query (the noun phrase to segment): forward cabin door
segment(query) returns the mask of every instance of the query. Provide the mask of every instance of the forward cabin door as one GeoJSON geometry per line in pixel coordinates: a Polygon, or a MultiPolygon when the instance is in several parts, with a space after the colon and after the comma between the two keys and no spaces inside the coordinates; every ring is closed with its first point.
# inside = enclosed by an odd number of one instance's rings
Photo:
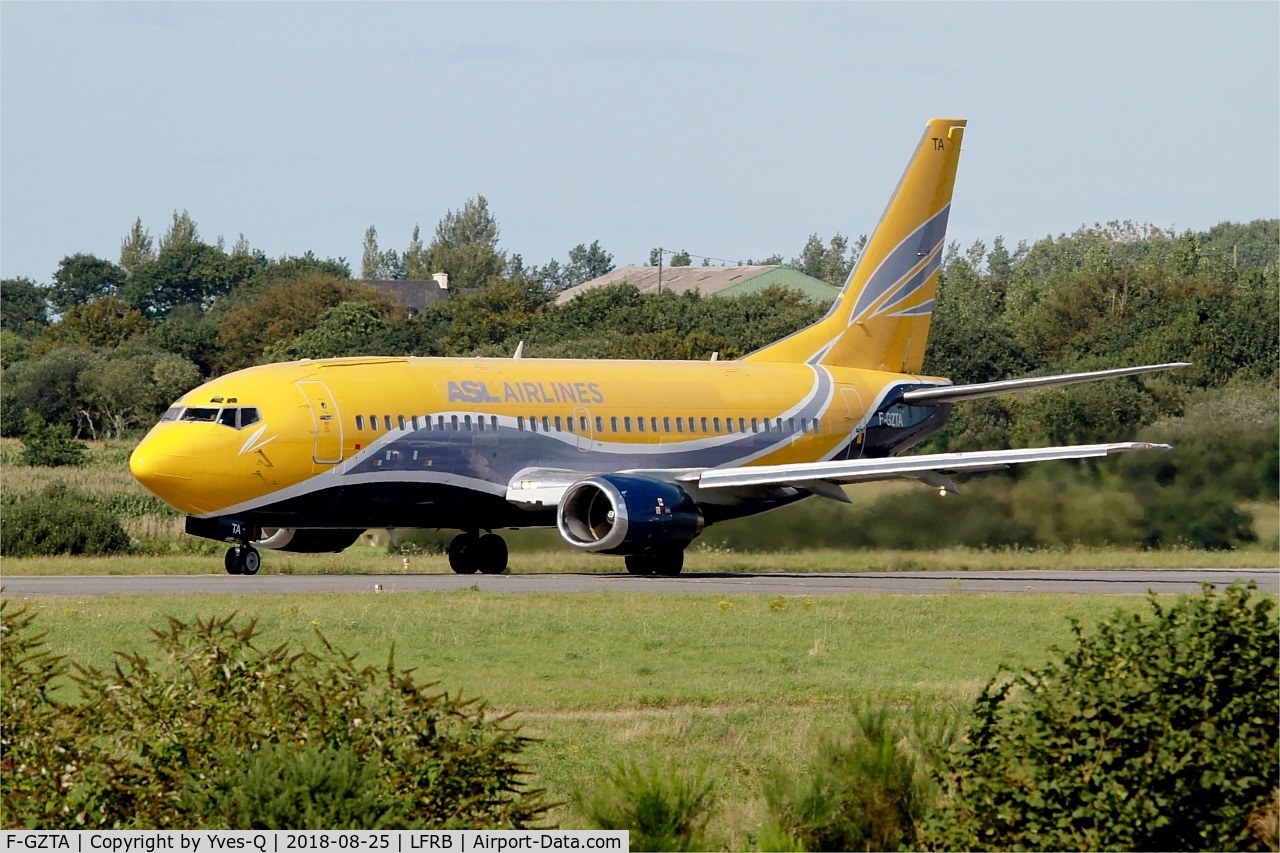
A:
{"type": "Polygon", "coordinates": [[[343,458],[342,423],[334,397],[325,383],[317,380],[308,380],[296,383],[304,397],[310,410],[313,422],[314,438],[313,459],[317,464],[332,464],[340,462],[343,458]]]}

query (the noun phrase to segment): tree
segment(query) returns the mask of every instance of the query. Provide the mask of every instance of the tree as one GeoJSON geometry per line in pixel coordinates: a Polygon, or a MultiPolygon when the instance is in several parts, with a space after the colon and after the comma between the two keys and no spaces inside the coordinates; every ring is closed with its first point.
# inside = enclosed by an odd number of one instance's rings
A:
{"type": "Polygon", "coordinates": [[[0,328],[25,337],[33,336],[49,324],[47,297],[47,292],[28,277],[5,279],[0,282],[0,328]]]}
{"type": "Polygon", "coordinates": [[[851,253],[848,239],[837,232],[831,239],[828,245],[824,245],[817,233],[810,235],[799,257],[792,260],[790,266],[812,277],[823,281],[836,287],[842,287],[859,255],[865,247],[867,238],[863,236],[855,243],[851,253]]]}
{"type": "Polygon", "coordinates": [[[140,217],[135,219],[129,234],[122,240],[119,265],[125,272],[126,276],[131,276],[137,268],[147,263],[154,261],[156,256],[151,235],[143,227],[140,217]]]}
{"type": "Polygon", "coordinates": [[[687,251],[683,250],[672,255],[669,266],[673,267],[691,266],[691,256],[687,251]]]}
{"type": "Polygon", "coordinates": [[[206,311],[216,299],[227,294],[237,286],[252,279],[259,270],[259,263],[251,256],[229,256],[217,248],[196,240],[186,241],[175,237],[163,242],[157,261],[139,267],[123,289],[124,296],[131,305],[151,317],[164,317],[177,306],[192,305],[206,311]]]}
{"type": "Polygon", "coordinates": [[[121,300],[111,296],[107,296],[85,305],[75,305],[66,310],[60,322],[52,329],[58,340],[76,344],[113,348],[145,333],[152,326],[147,317],[121,300]]]}
{"type": "Polygon", "coordinates": [[[221,351],[217,366],[219,371],[238,369],[258,363],[266,349],[273,344],[291,339],[316,325],[327,310],[347,301],[366,301],[378,303],[390,310],[386,297],[370,286],[318,272],[308,272],[291,279],[282,280],[262,287],[229,308],[217,331],[218,347],[221,351]]]}
{"type": "Polygon", "coordinates": [[[361,276],[365,280],[378,278],[378,270],[382,256],[378,243],[377,234],[375,226],[370,225],[365,234],[363,246],[361,276]]]}
{"type": "Polygon", "coordinates": [[[263,356],[268,361],[279,361],[379,354],[377,341],[387,330],[388,325],[377,304],[367,301],[342,303],[327,310],[316,325],[288,341],[281,341],[267,348],[263,356]]]}
{"type": "Polygon", "coordinates": [[[566,277],[569,287],[604,275],[614,270],[613,256],[601,247],[598,240],[594,240],[590,246],[579,244],[569,251],[569,263],[566,277]]]}
{"type": "Polygon", "coordinates": [[[117,295],[126,281],[125,271],[117,265],[89,254],[81,253],[65,257],[60,261],[48,298],[59,313],[75,305],[83,305],[105,296],[117,295]]]}
{"type": "Polygon", "coordinates": [[[484,287],[501,277],[506,264],[505,253],[498,251],[498,225],[483,195],[467,201],[460,212],[450,210],[437,226],[435,237],[426,251],[426,267],[433,272],[446,272],[450,277],[450,286],[462,290],[484,287]]]}
{"type": "Polygon", "coordinates": [[[167,249],[198,242],[199,236],[196,224],[185,209],[180,214],[175,210],[173,214],[173,220],[169,229],[165,235],[161,237],[159,247],[161,254],[167,249]]]}
{"type": "Polygon", "coordinates": [[[37,357],[23,361],[7,369],[0,387],[0,408],[5,412],[2,423],[6,436],[15,434],[26,412],[34,412],[44,423],[69,425],[79,435],[85,431],[92,433],[95,428],[90,406],[83,396],[80,377],[87,369],[105,360],[100,352],[89,347],[62,346],[37,357]]]}
{"type": "Polygon", "coordinates": [[[405,269],[405,277],[411,279],[429,279],[434,272],[429,268],[427,253],[421,238],[419,226],[415,223],[409,245],[402,258],[405,269]]]}

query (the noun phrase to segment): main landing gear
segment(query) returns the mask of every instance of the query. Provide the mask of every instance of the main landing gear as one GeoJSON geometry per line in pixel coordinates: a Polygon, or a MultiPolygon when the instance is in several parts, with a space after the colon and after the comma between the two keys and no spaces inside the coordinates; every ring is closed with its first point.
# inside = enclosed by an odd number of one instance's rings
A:
{"type": "Polygon", "coordinates": [[[624,558],[628,573],[635,575],[645,575],[674,576],[680,574],[683,568],[684,550],[675,550],[638,555],[629,555],[624,558]]]}
{"type": "Polygon", "coordinates": [[[498,535],[490,533],[479,535],[478,531],[467,531],[454,538],[449,545],[448,554],[450,568],[457,574],[473,574],[478,571],[485,574],[502,574],[507,569],[508,551],[505,541],[498,535]]]}
{"type": "Polygon", "coordinates": [[[258,551],[249,545],[238,545],[228,549],[224,559],[224,565],[227,572],[233,575],[256,575],[261,567],[261,557],[258,551]]]}

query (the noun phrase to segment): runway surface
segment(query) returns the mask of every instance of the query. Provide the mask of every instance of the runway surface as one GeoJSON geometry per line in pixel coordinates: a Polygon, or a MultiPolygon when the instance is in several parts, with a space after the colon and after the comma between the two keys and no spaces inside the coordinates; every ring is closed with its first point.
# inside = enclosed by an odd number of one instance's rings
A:
{"type": "Polygon", "coordinates": [[[971,572],[758,573],[694,573],[665,578],[606,573],[477,575],[433,574],[260,575],[251,577],[224,575],[168,576],[4,576],[0,582],[6,597],[81,596],[151,594],[177,595],[266,593],[275,594],[316,593],[375,594],[414,591],[448,591],[472,589],[515,594],[564,594],[602,592],[712,594],[816,595],[870,593],[908,595],[968,593],[1045,593],[1110,594],[1182,593],[1197,592],[1204,581],[1223,587],[1236,580],[1255,581],[1261,590],[1280,593],[1280,570],[1145,569],[1137,570],[1043,570],[971,572]]]}

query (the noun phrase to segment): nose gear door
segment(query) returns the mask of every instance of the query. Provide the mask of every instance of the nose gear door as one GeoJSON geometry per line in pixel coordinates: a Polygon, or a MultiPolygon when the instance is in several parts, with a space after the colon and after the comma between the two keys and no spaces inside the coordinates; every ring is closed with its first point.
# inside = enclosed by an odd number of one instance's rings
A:
{"type": "Polygon", "coordinates": [[[313,419],[314,439],[313,460],[320,464],[333,464],[341,461],[343,457],[342,425],[337,406],[332,394],[325,383],[317,380],[307,380],[296,383],[307,403],[313,419]]]}

